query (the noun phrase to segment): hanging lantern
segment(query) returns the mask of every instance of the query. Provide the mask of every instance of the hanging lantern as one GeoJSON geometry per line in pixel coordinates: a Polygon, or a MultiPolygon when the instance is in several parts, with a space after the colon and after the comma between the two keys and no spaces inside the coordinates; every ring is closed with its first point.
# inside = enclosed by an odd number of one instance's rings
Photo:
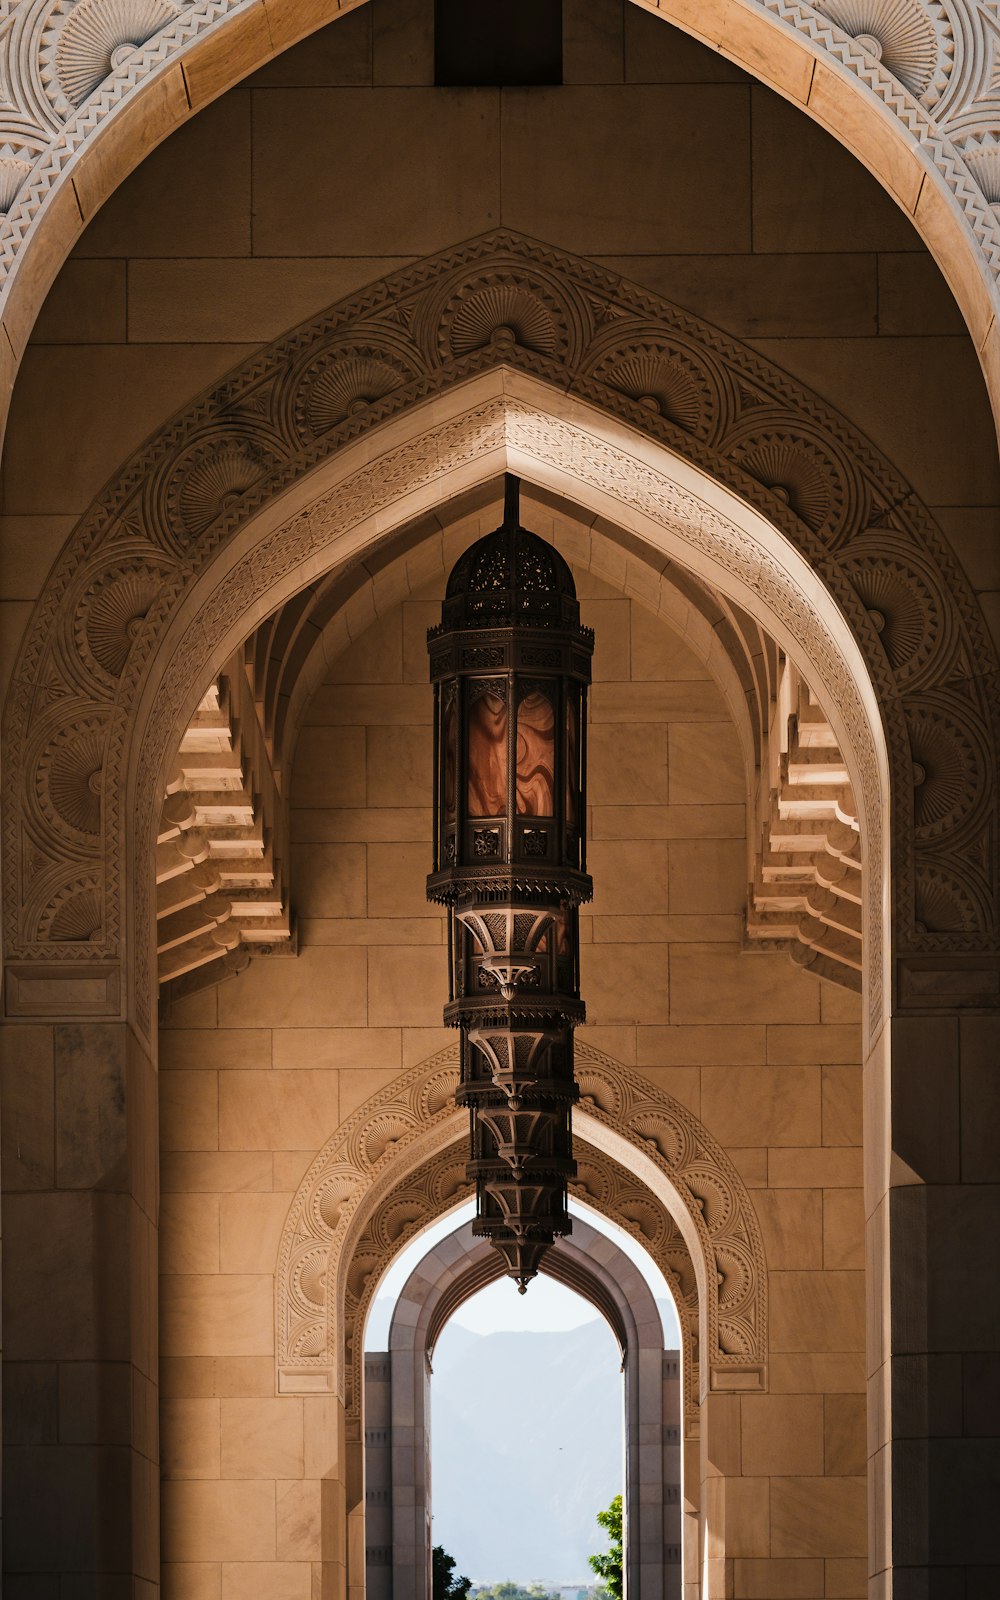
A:
{"type": "Polygon", "coordinates": [[[444,1022],[461,1030],[461,1074],[457,1100],[470,1109],[471,1175],[477,1185],[476,1233],[493,1241],[522,1292],[554,1237],[570,1232],[566,1185],[577,1169],[572,1158],[571,1111],[578,1094],[573,1067],[573,1030],[585,1017],[579,991],[578,907],[593,893],[585,856],[585,727],[594,633],[581,625],[572,574],[557,551],[519,525],[519,480],[506,476],[504,524],[463,553],[449,577],[440,625],[429,631],[430,671],[435,690],[434,869],[427,881],[428,897],[449,910],[449,995],[444,1022]]]}

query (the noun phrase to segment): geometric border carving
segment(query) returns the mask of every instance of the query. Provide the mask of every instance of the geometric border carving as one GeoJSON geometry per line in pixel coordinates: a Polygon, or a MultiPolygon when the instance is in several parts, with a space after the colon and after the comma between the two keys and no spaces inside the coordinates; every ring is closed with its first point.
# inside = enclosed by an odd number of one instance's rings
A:
{"type": "MultiPolygon", "coordinates": [[[[469,1193],[463,1135],[465,1120],[453,1103],[458,1070],[457,1048],[448,1048],[399,1076],[347,1119],[314,1159],[289,1209],[280,1243],[275,1280],[277,1382],[280,1392],[337,1392],[352,1416],[360,1413],[355,1342],[381,1275],[406,1242],[469,1193]]],[[[729,1157],[687,1108],[581,1039],[577,1047],[577,1076],[581,1086],[577,1148],[579,1197],[637,1236],[671,1283],[684,1330],[690,1399],[696,1398],[695,1360],[705,1367],[705,1381],[714,1388],[763,1388],[767,1361],[767,1275],[762,1240],[752,1200],[729,1157]],[[588,1136],[588,1125],[607,1130],[628,1154],[628,1169],[588,1136]]]]}

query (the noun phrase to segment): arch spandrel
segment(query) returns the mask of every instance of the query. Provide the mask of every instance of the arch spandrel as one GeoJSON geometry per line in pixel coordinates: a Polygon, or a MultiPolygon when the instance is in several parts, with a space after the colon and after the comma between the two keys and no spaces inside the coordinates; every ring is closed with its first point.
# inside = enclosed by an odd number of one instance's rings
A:
{"type": "MultiPolygon", "coordinates": [[[[283,1393],[333,1392],[343,1397],[349,1417],[359,1415],[362,1329],[379,1281],[399,1249],[469,1194],[465,1118],[452,1101],[458,1071],[455,1051],[445,1050],[402,1075],[355,1112],[316,1156],[289,1210],[280,1244],[275,1283],[277,1389],[283,1393]]],[[[697,1401],[700,1383],[711,1388],[760,1390],[767,1385],[767,1276],[760,1230],[749,1193],[727,1155],[691,1111],[580,1038],[576,1053],[582,1100],[575,1122],[579,1179],[571,1188],[579,1198],[636,1235],[671,1285],[684,1335],[689,1400],[697,1401]]]]}
{"type": "MultiPolygon", "coordinates": [[[[927,239],[964,312],[997,409],[1000,390],[1000,229],[996,212],[1000,101],[992,68],[1000,27],[991,0],[879,0],[860,9],[844,0],[700,0],[635,0],[638,4],[722,53],[808,113],[870,168],[927,239]]],[[[159,142],[197,111],[283,50],[330,20],[330,7],[303,6],[293,0],[155,0],[104,9],[101,0],[14,0],[0,39],[6,103],[0,114],[0,306],[10,382],[44,297],[72,244],[114,188],[159,142]]],[[[339,15],[365,0],[339,0],[339,15]]]]}
{"type": "MultiPolygon", "coordinates": [[[[201,686],[263,616],[316,576],[352,562],[440,500],[510,467],[616,521],[637,541],[622,563],[622,583],[641,581],[642,553],[681,560],[764,619],[777,640],[812,673],[852,768],[868,856],[868,989],[872,1032],[882,1019],[886,772],[879,742],[885,737],[892,776],[895,950],[918,959],[993,949],[997,915],[990,789],[995,757],[988,707],[998,663],[975,599],[929,514],[876,449],[816,398],[744,346],[613,274],[510,233],[490,234],[373,285],[268,347],[178,416],[134,456],[79,523],[33,616],[6,708],[5,917],[12,1010],[30,1016],[32,964],[56,976],[116,972],[124,923],[150,928],[149,886],[141,867],[159,808],[166,766],[201,686]],[[516,289],[526,308],[510,338],[493,291],[516,289]],[[135,903],[124,904],[125,817],[136,845],[135,903]],[[914,730],[931,783],[914,812],[914,730]],[[225,493],[205,463],[212,455],[225,462],[225,493]],[[157,596],[142,612],[138,592],[157,596]]],[[[138,1025],[148,1028],[153,996],[151,950],[140,936],[129,984],[138,1025]]]]}

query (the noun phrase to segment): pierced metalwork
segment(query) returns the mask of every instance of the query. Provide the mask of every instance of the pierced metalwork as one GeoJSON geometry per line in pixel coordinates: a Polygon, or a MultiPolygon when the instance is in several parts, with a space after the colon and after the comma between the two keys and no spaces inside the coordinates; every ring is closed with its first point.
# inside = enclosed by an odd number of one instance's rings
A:
{"type": "Polygon", "coordinates": [[[435,858],[427,895],[450,910],[450,994],[444,1021],[460,1030],[462,1067],[457,1099],[470,1109],[471,1175],[477,1186],[476,1232],[491,1239],[522,1293],[554,1237],[570,1232],[566,1183],[577,1171],[572,1156],[571,1113],[578,1094],[573,1068],[573,1029],[585,1016],[579,992],[578,907],[593,893],[585,858],[585,728],[593,633],[581,625],[572,574],[557,551],[519,525],[519,480],[506,476],[504,524],[462,554],[449,579],[440,625],[427,634],[435,699],[435,858]]]}

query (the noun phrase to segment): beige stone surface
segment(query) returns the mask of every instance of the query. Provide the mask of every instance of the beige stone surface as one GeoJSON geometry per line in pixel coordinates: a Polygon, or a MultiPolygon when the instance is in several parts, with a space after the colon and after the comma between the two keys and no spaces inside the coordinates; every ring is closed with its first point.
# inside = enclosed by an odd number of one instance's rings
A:
{"type": "Polygon", "coordinates": [[[227,1194],[219,1197],[219,1270],[223,1273],[252,1274],[275,1272],[280,1238],[288,1208],[288,1195],[279,1190],[272,1194],[227,1194]]]}
{"type": "Polygon", "coordinates": [[[815,1270],[832,1265],[853,1265],[853,1263],[831,1262],[824,1257],[824,1222],[826,1193],[818,1189],[776,1190],[761,1187],[754,1193],[754,1206],[760,1223],[768,1267],[773,1270],[799,1269],[815,1270]]]}
{"type": "Polygon", "coordinates": [[[642,1026],[636,1030],[637,1060],[640,1067],[651,1065],[673,1066],[677,1065],[748,1066],[761,1064],[765,1061],[766,1031],[763,1025],[733,1024],[695,1026],[675,1025],[665,1028],[642,1026]]]}
{"type": "Polygon", "coordinates": [[[323,1549],[322,1501],[320,1475],[313,1473],[309,1481],[279,1482],[276,1486],[276,1526],[278,1555],[285,1560],[307,1561],[319,1559],[323,1549]]]}
{"type": "Polygon", "coordinates": [[[864,1355],[862,1351],[836,1353],[792,1354],[774,1353],[769,1363],[770,1388],[773,1393],[856,1393],[864,1390],[864,1355]]]}
{"type": "MultiPolygon", "coordinates": [[[[313,259],[255,259],[232,256],[184,260],[132,259],[127,264],[127,335],[135,343],[192,341],[263,342],[276,338],[289,327],[321,312],[330,304],[406,264],[411,259],[391,256],[313,259]]],[[[115,289],[121,302],[119,339],[125,336],[125,261],[70,261],[63,273],[66,296],[78,290],[82,270],[113,272],[120,274],[97,301],[105,326],[117,311],[115,289]]],[[[46,305],[48,342],[58,342],[55,335],[62,331],[54,294],[46,305]]]]}
{"type": "Polygon", "coordinates": [[[305,1026],[273,1030],[273,1064],[276,1069],[342,1069],[348,1071],[362,1071],[373,1068],[398,1072],[401,1066],[401,1036],[399,1028],[316,1028],[305,1026]]]}
{"type": "Polygon", "coordinates": [[[912,249],[913,235],[910,225],[874,179],[863,173],[848,153],[829,141],[818,127],[780,99],[755,86],[751,91],[753,106],[753,150],[755,173],[753,219],[755,249],[768,253],[912,249]],[[799,203],[790,204],[790,193],[800,196],[799,203]]]}
{"type": "Polygon", "coordinates": [[[737,1560],[734,1565],[735,1592],[745,1600],[800,1600],[804,1596],[823,1596],[825,1576],[823,1560],[806,1558],[786,1559],[737,1560]]]}
{"type": "Polygon", "coordinates": [[[742,840],[729,840],[690,840],[670,852],[669,893],[670,909],[679,914],[690,914],[696,911],[737,915],[746,901],[746,848],[742,840]]]}
{"type": "Polygon", "coordinates": [[[704,1119],[724,1144],[748,1143],[772,1146],[797,1146],[820,1142],[820,1082],[817,1070],[808,1066],[756,1067],[750,1075],[744,1068],[714,1065],[702,1067],[702,1105],[704,1119]]]}
{"type": "Polygon", "coordinates": [[[862,1273],[849,1271],[796,1272],[772,1271],[769,1275],[771,1306],[770,1342],[772,1351],[792,1353],[823,1352],[854,1352],[864,1349],[864,1285],[862,1273]]]}
{"type": "Polygon", "coordinates": [[[635,1023],[645,1019],[654,1024],[666,1022],[670,1014],[669,991],[669,954],[672,947],[665,945],[608,945],[581,947],[581,987],[586,998],[588,1018],[601,1025],[635,1023]]]}
{"type": "Polygon", "coordinates": [[[161,1403],[161,1425],[163,1437],[161,1468],[164,1479],[218,1479],[220,1475],[220,1402],[212,1398],[192,1398],[178,1399],[164,1398],[161,1403]]]}
{"type": "Polygon", "coordinates": [[[333,1130],[339,1121],[339,1081],[336,1073],[326,1070],[300,1069],[285,1071],[227,1073],[219,1082],[219,1148],[236,1150],[313,1149],[326,1129],[333,1130]]]}
{"type": "Polygon", "coordinates": [[[863,1269],[865,1263],[864,1250],[864,1197],[861,1189],[828,1189],[823,1192],[823,1265],[829,1269],[863,1269]]]}
{"type": "Polygon", "coordinates": [[[776,954],[742,954],[737,946],[692,944],[671,947],[671,976],[674,994],[670,1020],[680,1024],[718,1024],[728,1019],[738,1024],[818,1020],[818,984],[803,974],[789,976],[784,956],[776,954]]]}
{"type": "Polygon", "coordinates": [[[594,841],[588,849],[588,868],[596,882],[591,910],[595,916],[623,915],[633,911],[641,901],[654,916],[671,908],[668,882],[671,858],[665,841],[644,841],[612,842],[594,841]]]}
{"type": "Polygon", "coordinates": [[[293,851],[293,867],[298,885],[298,909],[303,918],[318,916],[347,918],[364,916],[367,909],[366,876],[366,849],[362,844],[324,843],[296,844],[293,851]]]}
{"type": "Polygon", "coordinates": [[[181,1070],[162,1075],[160,1086],[160,1119],[161,1147],[165,1150],[213,1150],[219,1148],[218,1077],[214,1072],[181,1070]]]}
{"type": "Polygon", "coordinates": [[[611,804],[644,806],[665,805],[669,798],[667,758],[668,729],[656,724],[638,726],[630,724],[602,723],[594,724],[588,744],[588,800],[596,807],[611,804]]]}
{"type": "Polygon", "coordinates": [[[162,1502],[162,1524],[165,1546],[178,1562],[272,1560],[275,1553],[275,1486],[272,1482],[178,1481],[164,1484],[162,1502]]]}
{"type": "Polygon", "coordinates": [[[863,1478],[786,1478],[771,1480],[771,1542],[774,1555],[803,1556],[845,1555],[863,1553],[865,1520],[865,1483],[863,1478]]]}
{"type": "Polygon", "coordinates": [[[270,1274],[191,1274],[162,1278],[160,1287],[161,1339],[164,1351],[176,1356],[203,1355],[216,1357],[266,1355],[273,1352],[273,1281],[270,1274]]]}
{"type": "Polygon", "coordinates": [[[566,87],[558,94],[512,89],[504,94],[503,159],[503,222],[534,237],[542,234],[561,247],[582,254],[615,254],[627,249],[647,254],[747,250],[750,240],[750,198],[736,174],[746,159],[748,128],[746,93],[737,86],[637,85],[632,88],[566,87]],[[710,115],[731,156],[731,165],[721,172],[692,126],[696,108],[710,115]],[[549,150],[545,184],[538,183],[537,148],[549,150]],[[697,202],[708,183],[720,185],[711,208],[697,202]],[[651,159],[651,151],[661,152],[669,129],[669,159],[651,159]]]}
{"type": "Polygon", "coordinates": [[[293,1395],[270,1399],[224,1399],[220,1403],[221,1451],[221,1476],[227,1479],[282,1479],[301,1476],[304,1464],[303,1421],[303,1400],[293,1395]]]}
{"type": "Polygon", "coordinates": [[[445,99],[431,91],[383,89],[378,95],[350,88],[269,91],[255,110],[254,125],[258,151],[253,173],[254,243],[260,253],[271,256],[427,254],[455,240],[481,233],[500,222],[497,94],[488,90],[453,90],[445,99]],[[441,175],[433,206],[428,206],[421,177],[429,171],[441,175]],[[467,156],[459,170],[448,159],[456,148],[467,156]],[[364,209],[352,203],[359,186],[368,196],[364,209]]]}
{"type": "Polygon", "coordinates": [[[742,1472],[750,1477],[803,1476],[822,1475],[824,1468],[824,1402],[821,1396],[764,1396],[742,1396],[740,1403],[742,1472]]]}
{"type": "Polygon", "coordinates": [[[248,975],[242,975],[219,990],[220,1024],[287,1026],[306,1019],[314,1026],[359,1026],[365,1023],[366,967],[364,951],[338,947],[315,946],[304,949],[296,959],[279,958],[259,965],[252,973],[252,983],[248,975]]]}
{"type": "Polygon", "coordinates": [[[220,1196],[214,1193],[164,1192],[160,1201],[160,1218],[161,1240],[159,1263],[161,1274],[214,1273],[220,1271],[220,1196]]]}
{"type": "Polygon", "coordinates": [[[733,729],[722,729],[714,722],[703,724],[693,722],[674,725],[670,729],[670,802],[672,806],[742,804],[746,793],[746,781],[741,753],[733,729]]]}
{"type": "Polygon", "coordinates": [[[251,1594],[258,1600],[311,1600],[313,1592],[311,1567],[302,1562],[223,1562],[222,1567],[222,1600],[243,1600],[251,1594]]]}
{"type": "Polygon", "coordinates": [[[356,727],[334,727],[307,725],[301,731],[295,748],[296,807],[336,807],[365,805],[365,739],[363,731],[356,727]]]}
{"type": "Polygon", "coordinates": [[[271,1066],[272,1037],[269,1028],[218,1030],[213,1028],[191,1029],[163,1030],[158,1063],[162,1072],[173,1069],[214,1071],[233,1069],[265,1069],[271,1066]]]}

